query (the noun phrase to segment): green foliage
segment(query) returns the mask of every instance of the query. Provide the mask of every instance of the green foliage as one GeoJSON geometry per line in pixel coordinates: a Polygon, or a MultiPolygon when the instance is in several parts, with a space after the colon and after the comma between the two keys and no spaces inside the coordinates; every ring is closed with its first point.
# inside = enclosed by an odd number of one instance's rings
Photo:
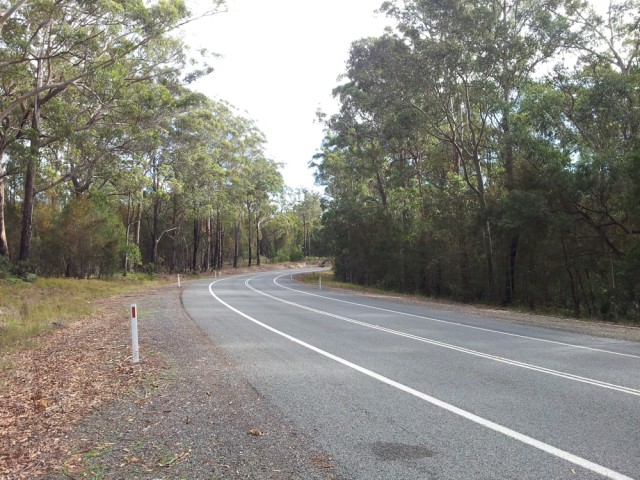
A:
{"type": "Polygon", "coordinates": [[[305,257],[300,246],[296,246],[290,251],[288,256],[289,256],[288,260],[294,262],[303,260],[305,257]]]}
{"type": "Polygon", "coordinates": [[[8,258],[4,256],[0,256],[0,280],[8,279],[11,274],[11,266],[8,258]]]}
{"type": "MultiPolygon", "coordinates": [[[[150,274],[167,269],[174,271],[218,269],[233,256],[264,258],[263,248],[272,256],[284,247],[288,257],[310,249],[309,231],[306,241],[296,228],[280,237],[284,244],[277,246],[262,231],[279,213],[274,201],[283,189],[280,165],[264,155],[265,138],[252,121],[239,115],[232,106],[187,89],[185,85],[210,72],[212,68],[187,55],[186,45],[172,32],[192,20],[185,0],[143,2],[138,0],[86,2],[41,0],[24,4],[3,27],[3,42],[0,48],[0,120],[0,187],[7,193],[8,203],[0,205],[5,214],[8,242],[11,258],[30,257],[29,263],[12,264],[3,258],[7,271],[83,277],[104,277],[138,268],[150,274]]],[[[224,2],[215,0],[193,16],[215,14],[224,2]]]]}
{"type": "Polygon", "coordinates": [[[50,231],[51,237],[43,239],[43,245],[49,247],[40,252],[43,264],[49,266],[46,273],[84,278],[96,277],[103,278],[110,277],[121,270],[123,256],[125,252],[125,234],[123,226],[113,206],[100,197],[74,199],[66,205],[50,231]]]}
{"type": "Polygon", "coordinates": [[[640,231],[638,141],[640,77],[638,67],[637,1],[613,3],[609,20],[601,18],[584,3],[571,0],[546,2],[516,0],[500,3],[480,0],[475,2],[398,0],[385,2],[381,9],[398,21],[397,32],[353,43],[344,83],[333,91],[341,103],[340,113],[324,119],[328,133],[321,153],[314,158],[318,181],[327,188],[322,237],[333,258],[336,277],[344,281],[465,300],[513,303],[537,309],[618,320],[638,320],[637,255],[640,231]],[[568,46],[581,54],[572,71],[561,64],[568,46]],[[544,63],[560,62],[546,78],[533,73],[544,63]]]}
{"type": "Polygon", "coordinates": [[[91,313],[93,309],[92,300],[134,291],[161,283],[138,278],[134,282],[130,279],[106,280],[50,279],[38,278],[31,282],[10,282],[0,279],[0,285],[3,295],[0,299],[0,310],[2,314],[0,328],[0,352],[24,345],[34,337],[51,329],[76,320],[80,317],[91,313]]]}

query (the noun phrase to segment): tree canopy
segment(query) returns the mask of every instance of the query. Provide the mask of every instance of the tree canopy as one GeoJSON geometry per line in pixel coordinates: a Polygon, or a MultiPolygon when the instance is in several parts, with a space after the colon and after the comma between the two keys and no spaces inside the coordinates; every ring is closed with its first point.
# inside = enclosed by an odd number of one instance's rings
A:
{"type": "Polygon", "coordinates": [[[336,273],[343,280],[471,301],[513,304],[590,316],[640,318],[640,218],[638,214],[638,111],[640,35],[640,4],[636,1],[612,1],[603,14],[581,0],[397,0],[384,2],[380,8],[396,21],[396,29],[381,36],[353,42],[343,83],[333,91],[342,106],[338,114],[323,118],[327,133],[321,151],[314,160],[318,182],[326,187],[328,206],[322,221],[334,256],[336,273]]]}
{"type": "Polygon", "coordinates": [[[195,271],[221,268],[223,264],[259,263],[262,251],[284,260],[303,249],[303,232],[309,219],[296,213],[296,205],[278,205],[284,188],[279,164],[265,156],[265,137],[253,123],[223,101],[210,99],[190,89],[188,84],[212,71],[206,61],[194,57],[179,36],[180,29],[199,17],[222,12],[223,0],[210,0],[202,12],[191,12],[184,0],[125,1],[38,0],[0,1],[0,273],[8,268],[20,273],[89,277],[134,271],[195,271]],[[287,217],[292,234],[285,239],[265,234],[270,223],[281,224],[277,217],[287,217]]]}

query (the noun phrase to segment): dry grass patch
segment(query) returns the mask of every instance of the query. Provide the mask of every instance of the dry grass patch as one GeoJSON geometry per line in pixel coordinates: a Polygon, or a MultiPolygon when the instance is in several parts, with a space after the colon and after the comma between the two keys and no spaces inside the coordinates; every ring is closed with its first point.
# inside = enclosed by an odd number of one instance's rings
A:
{"type": "Polygon", "coordinates": [[[95,300],[113,295],[134,291],[167,282],[164,278],[152,281],[138,278],[111,280],[87,280],[52,278],[40,278],[32,282],[24,282],[0,280],[0,352],[28,345],[32,339],[45,332],[62,326],[92,312],[92,304],[95,300]]]}

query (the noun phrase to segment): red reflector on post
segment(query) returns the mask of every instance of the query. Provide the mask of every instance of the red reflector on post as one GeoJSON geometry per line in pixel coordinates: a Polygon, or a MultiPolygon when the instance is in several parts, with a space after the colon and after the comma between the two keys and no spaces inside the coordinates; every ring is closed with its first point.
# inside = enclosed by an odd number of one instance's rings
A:
{"type": "Polygon", "coordinates": [[[132,318],[137,318],[136,311],[136,306],[134,305],[133,304],[131,308],[132,312],[132,318]]]}

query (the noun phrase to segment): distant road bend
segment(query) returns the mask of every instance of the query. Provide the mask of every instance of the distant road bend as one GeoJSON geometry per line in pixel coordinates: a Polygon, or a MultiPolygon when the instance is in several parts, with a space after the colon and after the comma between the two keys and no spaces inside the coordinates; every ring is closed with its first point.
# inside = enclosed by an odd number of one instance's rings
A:
{"type": "Polygon", "coordinates": [[[184,307],[205,332],[240,364],[249,381],[266,399],[281,409],[301,433],[313,439],[319,448],[333,457],[338,475],[351,479],[510,479],[640,479],[640,344],[505,322],[486,316],[448,311],[445,307],[416,305],[387,298],[332,291],[297,283],[290,272],[277,271],[196,282],[183,292],[184,307]]]}

